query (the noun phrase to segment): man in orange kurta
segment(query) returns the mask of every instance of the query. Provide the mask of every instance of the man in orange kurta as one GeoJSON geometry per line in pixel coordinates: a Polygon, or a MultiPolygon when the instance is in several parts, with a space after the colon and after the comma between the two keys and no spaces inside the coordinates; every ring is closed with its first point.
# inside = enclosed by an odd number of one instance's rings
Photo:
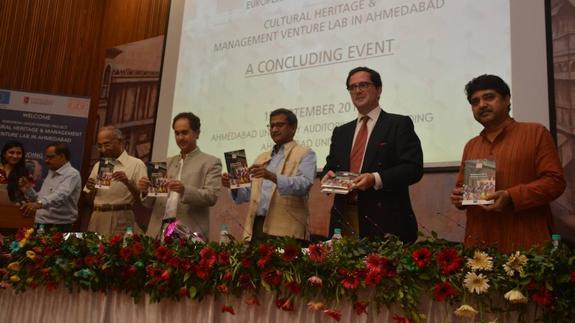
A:
{"type": "Polygon", "coordinates": [[[465,88],[475,119],[485,127],[482,132],[466,144],[456,184],[451,196],[452,203],[458,208],[467,210],[467,220],[464,243],[466,247],[496,246],[501,252],[510,252],[543,244],[549,240],[553,229],[550,202],[560,196],[566,187],[562,169],[553,140],[548,130],[539,124],[518,122],[510,117],[510,91],[508,85],[499,77],[492,75],[482,75],[470,81],[465,88]],[[494,200],[494,204],[482,206],[462,206],[462,188],[464,177],[464,160],[489,159],[496,161],[496,191],[487,196],[487,200],[494,200]]]}

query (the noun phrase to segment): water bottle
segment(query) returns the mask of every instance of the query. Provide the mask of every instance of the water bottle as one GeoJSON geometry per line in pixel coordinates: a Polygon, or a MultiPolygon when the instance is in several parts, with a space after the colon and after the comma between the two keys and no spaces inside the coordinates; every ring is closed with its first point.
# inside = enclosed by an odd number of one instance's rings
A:
{"type": "Polygon", "coordinates": [[[561,238],[560,234],[552,234],[551,238],[552,240],[552,252],[556,251],[559,247],[561,238]]]}
{"type": "Polygon", "coordinates": [[[126,229],[126,231],[123,237],[123,245],[125,248],[128,244],[129,240],[132,240],[133,236],[133,230],[132,226],[128,226],[126,229]]]}
{"type": "Polygon", "coordinates": [[[37,231],[37,235],[39,235],[40,236],[45,234],[45,225],[43,224],[39,224],[38,227],[37,231]]]}
{"type": "Polygon", "coordinates": [[[341,232],[341,228],[336,228],[335,227],[334,232],[331,238],[332,241],[339,240],[341,240],[343,238],[341,232]]]}
{"type": "Polygon", "coordinates": [[[335,242],[342,239],[341,229],[339,228],[335,228],[332,236],[330,240],[329,240],[324,243],[328,246],[327,247],[331,248],[335,242]]]}
{"type": "Polygon", "coordinates": [[[222,224],[221,227],[220,234],[220,238],[219,242],[222,243],[229,243],[230,241],[227,224],[222,224]]]}

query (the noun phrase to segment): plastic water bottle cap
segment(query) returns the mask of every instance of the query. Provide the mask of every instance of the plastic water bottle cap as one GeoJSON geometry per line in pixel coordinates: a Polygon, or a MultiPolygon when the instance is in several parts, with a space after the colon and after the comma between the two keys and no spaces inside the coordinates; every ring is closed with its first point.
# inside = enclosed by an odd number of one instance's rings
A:
{"type": "Polygon", "coordinates": [[[551,239],[552,237],[552,240],[556,241],[561,240],[561,235],[559,234],[552,234],[551,239]]]}
{"type": "Polygon", "coordinates": [[[228,225],[226,224],[222,224],[221,227],[221,231],[228,231],[228,225]]]}
{"type": "Polygon", "coordinates": [[[341,234],[341,228],[335,228],[334,230],[334,234],[341,234]]]}

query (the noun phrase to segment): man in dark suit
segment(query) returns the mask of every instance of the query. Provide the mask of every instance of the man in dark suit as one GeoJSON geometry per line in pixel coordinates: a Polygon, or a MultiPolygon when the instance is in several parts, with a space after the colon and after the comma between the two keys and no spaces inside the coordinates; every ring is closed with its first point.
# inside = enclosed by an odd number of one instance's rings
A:
{"type": "Polygon", "coordinates": [[[350,171],[360,174],[354,181],[354,190],[346,195],[336,195],[331,212],[330,233],[335,228],[342,228],[344,235],[377,239],[382,238],[387,234],[394,234],[405,242],[414,242],[417,237],[417,222],[411,205],[408,187],[421,179],[423,172],[423,155],[419,139],[414,130],[413,123],[409,117],[385,112],[379,107],[379,99],[382,92],[381,77],[377,72],[366,67],[358,67],[349,72],[346,82],[352,101],[358,112],[358,118],[334,129],[331,140],[330,151],[323,170],[325,174],[322,181],[334,176],[336,171],[350,171]]]}

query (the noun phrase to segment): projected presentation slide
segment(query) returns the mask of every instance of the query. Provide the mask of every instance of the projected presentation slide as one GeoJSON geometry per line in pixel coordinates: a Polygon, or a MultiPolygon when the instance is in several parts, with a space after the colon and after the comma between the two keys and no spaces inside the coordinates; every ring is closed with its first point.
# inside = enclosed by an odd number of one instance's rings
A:
{"type": "MultiPolygon", "coordinates": [[[[424,1],[386,0],[324,1],[272,0],[232,1],[221,0],[185,1],[182,22],[171,116],[184,111],[191,111],[199,116],[202,124],[199,145],[203,151],[223,158],[224,152],[245,149],[250,165],[259,153],[274,146],[267,128],[270,112],[278,108],[288,108],[298,116],[299,124],[295,139],[301,144],[311,147],[318,155],[318,168],[322,167],[329,149],[331,134],[335,127],[357,118],[357,113],[351,101],[345,82],[348,72],[358,66],[366,66],[380,72],[384,84],[379,106],[386,111],[410,116],[422,143],[426,166],[442,165],[459,161],[465,142],[479,133],[481,127],[473,118],[464,93],[464,86],[473,77],[487,73],[499,75],[511,85],[510,13],[509,2],[500,0],[432,0],[424,1]]],[[[180,153],[174,139],[170,138],[168,156],[180,153]]]]}

